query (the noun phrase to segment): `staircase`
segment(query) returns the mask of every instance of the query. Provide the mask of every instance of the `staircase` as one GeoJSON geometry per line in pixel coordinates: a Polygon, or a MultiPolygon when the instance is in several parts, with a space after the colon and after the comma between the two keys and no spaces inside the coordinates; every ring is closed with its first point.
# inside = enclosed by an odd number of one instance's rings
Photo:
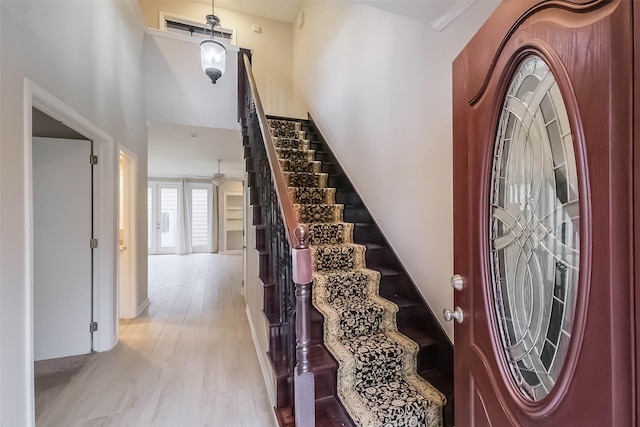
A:
{"type": "MultiPolygon", "coordinates": [[[[402,342],[408,355],[417,348],[415,367],[421,378],[415,381],[419,389],[423,385],[429,393],[429,387],[424,385],[422,377],[446,396],[446,404],[442,410],[443,425],[453,425],[452,347],[419,293],[381,233],[312,120],[295,120],[279,117],[270,117],[270,123],[278,126],[271,133],[279,136],[274,139],[281,165],[289,182],[289,193],[297,207],[299,222],[310,222],[310,242],[314,244],[314,215],[317,223],[325,223],[327,216],[343,215],[347,234],[352,232],[354,247],[363,247],[363,267],[378,272],[380,296],[392,303],[377,301],[378,306],[388,304],[386,311],[393,314],[397,309],[396,319],[398,332],[395,341],[402,342]],[[305,212],[305,206],[310,209],[310,204],[323,205],[320,211],[305,212]],[[335,202],[339,207],[328,207],[335,202]],[[403,342],[404,336],[411,338],[403,342]],[[306,141],[300,146],[300,140],[306,141]]],[[[325,316],[313,307],[311,321],[311,366],[315,376],[316,426],[376,425],[364,415],[357,415],[357,423],[348,415],[342,402],[349,393],[337,381],[338,375],[344,375],[327,345],[325,335],[325,316]]],[[[275,357],[270,352],[277,380],[278,398],[276,410],[281,425],[293,425],[291,361],[275,357]]],[[[265,313],[272,321],[275,337],[282,337],[282,326],[274,314],[278,305],[274,287],[267,285],[265,289],[265,313]]],[[[316,273],[313,284],[316,289],[327,280],[316,273]]],[[[347,403],[352,413],[368,412],[356,405],[347,403]]],[[[438,425],[439,421],[427,422],[423,416],[417,425],[438,425]]],[[[318,251],[313,246],[315,269],[318,270],[318,251]]],[[[257,234],[266,226],[257,218],[257,234]]],[[[314,290],[314,305],[318,306],[316,292],[314,290]]],[[[249,167],[252,160],[249,156],[246,161],[249,167]]],[[[435,401],[441,395],[434,391],[435,401]]],[[[379,407],[379,403],[372,404],[371,408],[379,407]]],[[[258,246],[265,244],[258,238],[258,246]]],[[[389,373],[377,371],[376,375],[389,373]]]]}
{"type": "Polygon", "coordinates": [[[453,349],[442,329],[380,231],[312,120],[298,120],[265,116],[251,68],[251,52],[242,49],[238,57],[238,119],[242,127],[244,151],[258,258],[258,274],[264,289],[264,314],[269,326],[269,356],[275,382],[275,410],[280,426],[420,426],[453,425],[453,349]]]}

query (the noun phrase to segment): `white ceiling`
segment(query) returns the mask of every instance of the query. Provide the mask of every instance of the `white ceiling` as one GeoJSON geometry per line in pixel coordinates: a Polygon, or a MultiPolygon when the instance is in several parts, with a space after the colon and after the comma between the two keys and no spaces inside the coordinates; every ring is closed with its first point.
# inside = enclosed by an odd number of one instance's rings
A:
{"type": "Polygon", "coordinates": [[[217,158],[222,160],[220,171],[230,177],[243,178],[243,159],[242,138],[239,130],[233,130],[159,123],[148,123],[148,177],[211,177],[217,170],[217,158]]]}
{"type": "MultiPolygon", "coordinates": [[[[409,18],[422,21],[427,25],[459,9],[465,5],[477,1],[475,0],[342,0],[346,1],[354,1],[409,18]]],[[[227,9],[251,15],[258,16],[290,23],[295,22],[302,0],[216,0],[215,5],[227,9]]],[[[211,4],[209,0],[194,0],[200,3],[211,4]]],[[[478,0],[479,1],[498,1],[496,0],[478,0]]]]}
{"type": "Polygon", "coordinates": [[[445,18],[450,15],[462,10],[467,6],[478,1],[497,1],[495,0],[355,0],[365,4],[395,14],[423,22],[428,25],[435,21],[445,18]]]}
{"type": "MultiPolygon", "coordinates": [[[[233,10],[242,13],[276,20],[291,23],[295,21],[302,0],[216,0],[215,5],[225,9],[233,10]]],[[[210,5],[212,1],[206,0],[195,0],[199,3],[205,3],[210,5]]]]}

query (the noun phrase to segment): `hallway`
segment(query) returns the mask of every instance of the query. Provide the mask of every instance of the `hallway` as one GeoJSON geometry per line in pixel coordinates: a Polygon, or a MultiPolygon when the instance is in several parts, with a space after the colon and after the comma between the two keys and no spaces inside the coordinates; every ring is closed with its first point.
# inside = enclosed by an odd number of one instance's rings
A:
{"type": "Polygon", "coordinates": [[[120,342],[109,352],[99,354],[85,366],[60,395],[58,399],[36,422],[40,427],[104,426],[123,427],[152,427],[232,426],[272,427],[272,413],[250,332],[240,287],[242,279],[242,255],[197,254],[188,256],[164,255],[149,257],[149,306],[138,319],[120,322],[120,342]]]}

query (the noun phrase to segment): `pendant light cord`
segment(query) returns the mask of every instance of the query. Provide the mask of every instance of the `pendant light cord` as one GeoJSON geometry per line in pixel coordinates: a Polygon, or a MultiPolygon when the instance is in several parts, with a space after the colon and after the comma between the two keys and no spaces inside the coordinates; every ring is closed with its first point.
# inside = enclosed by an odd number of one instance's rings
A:
{"type": "MultiPolygon", "coordinates": [[[[216,25],[216,21],[214,20],[213,19],[210,23],[211,27],[211,37],[213,40],[214,36],[214,30],[216,25]]],[[[215,0],[212,0],[211,3],[212,12],[211,14],[214,18],[215,16],[215,6],[214,4],[215,0]]]]}

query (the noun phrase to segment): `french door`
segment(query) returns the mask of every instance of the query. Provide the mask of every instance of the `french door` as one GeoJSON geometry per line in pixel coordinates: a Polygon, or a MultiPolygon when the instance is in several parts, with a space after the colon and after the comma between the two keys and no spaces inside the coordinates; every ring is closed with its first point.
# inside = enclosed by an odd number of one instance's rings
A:
{"type": "Polygon", "coordinates": [[[505,0],[454,62],[454,261],[456,273],[455,310],[445,314],[455,321],[455,376],[456,426],[630,426],[636,424],[634,360],[633,235],[633,33],[633,14],[638,1],[558,0],[505,0]]]}
{"type": "Polygon", "coordinates": [[[212,252],[212,216],[214,211],[213,206],[213,186],[211,183],[187,182],[186,187],[188,195],[189,225],[191,252],[195,253],[200,252],[212,252]]]}
{"type": "Polygon", "coordinates": [[[148,183],[148,254],[174,254],[178,252],[178,227],[179,205],[181,196],[180,185],[176,183],[148,183]]]}
{"type": "Polygon", "coordinates": [[[148,254],[164,254],[208,252],[212,252],[212,223],[214,210],[213,201],[212,184],[205,182],[187,182],[183,185],[178,183],[162,182],[149,182],[148,187],[148,254]]]}

